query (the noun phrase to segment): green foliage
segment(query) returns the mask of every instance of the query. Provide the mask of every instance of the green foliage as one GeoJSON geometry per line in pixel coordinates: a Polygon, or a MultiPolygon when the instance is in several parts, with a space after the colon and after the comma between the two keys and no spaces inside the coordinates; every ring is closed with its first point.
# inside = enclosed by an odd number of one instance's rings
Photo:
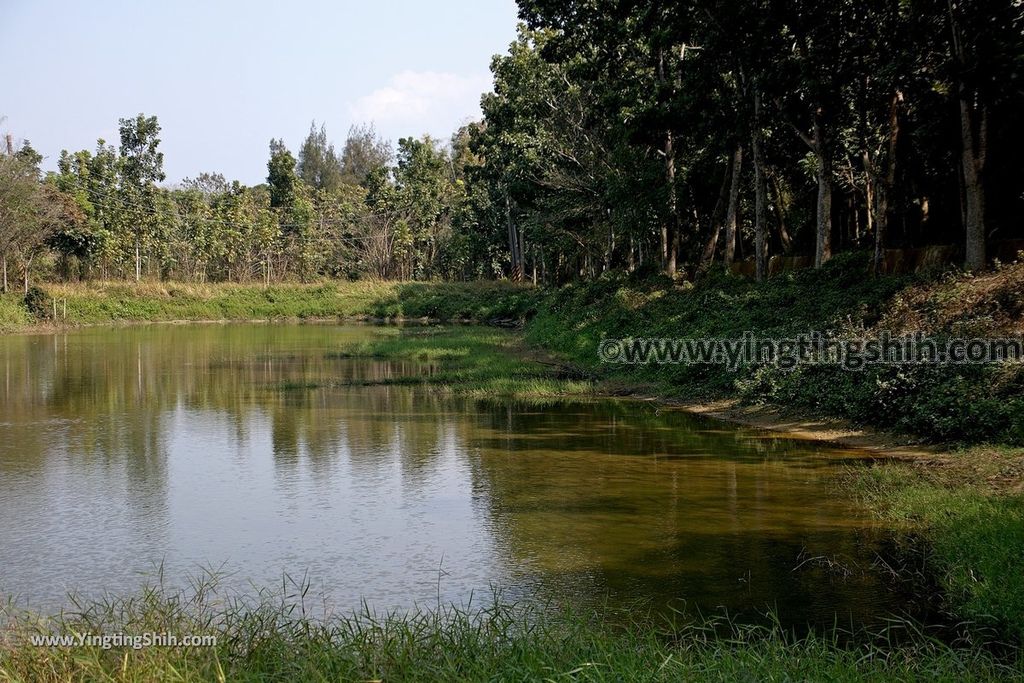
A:
{"type": "MultiPolygon", "coordinates": [[[[398,359],[430,364],[430,372],[424,372],[422,367],[411,366],[408,375],[400,374],[377,380],[353,380],[359,384],[416,385],[431,391],[482,398],[501,396],[514,397],[521,400],[542,401],[559,397],[593,394],[594,384],[586,379],[560,376],[550,366],[532,359],[522,346],[519,336],[504,330],[471,326],[463,327],[413,326],[399,329],[387,339],[365,343],[342,345],[333,355],[344,357],[364,357],[398,359]]],[[[317,386],[289,387],[306,390],[321,388],[317,386]]]]}
{"type": "Polygon", "coordinates": [[[267,183],[270,189],[271,207],[276,208],[290,208],[294,204],[296,196],[296,187],[299,181],[296,172],[296,162],[294,157],[284,144],[283,140],[272,139],[270,143],[270,158],[268,162],[268,170],[267,183]]]}
{"type": "Polygon", "coordinates": [[[32,286],[24,296],[23,302],[26,310],[33,316],[38,319],[44,319],[52,317],[52,297],[44,290],[36,286],[32,286]]]}
{"type": "Polygon", "coordinates": [[[297,171],[298,176],[309,187],[316,190],[323,190],[329,193],[337,191],[343,180],[342,161],[334,150],[334,146],[328,140],[326,130],[322,124],[318,131],[315,121],[311,124],[310,131],[299,152],[297,171]]]}
{"type": "Polygon", "coordinates": [[[390,143],[383,140],[378,136],[373,124],[356,126],[351,127],[341,156],[342,180],[347,183],[357,185],[365,185],[370,176],[385,169],[391,164],[393,153],[390,143]]]}
{"type": "Polygon", "coordinates": [[[24,305],[24,299],[22,295],[4,294],[0,294],[0,332],[11,332],[20,330],[27,326],[32,322],[27,310],[24,305]]]}
{"type": "Polygon", "coordinates": [[[772,387],[749,387],[743,392],[747,398],[810,408],[826,414],[839,415],[859,422],[926,436],[934,441],[974,443],[989,442],[1024,444],[1024,400],[1017,387],[1000,380],[1000,375],[1017,374],[1015,369],[978,366],[924,366],[872,367],[861,372],[845,372],[832,367],[805,368],[791,373],[775,372],[772,387]]]}

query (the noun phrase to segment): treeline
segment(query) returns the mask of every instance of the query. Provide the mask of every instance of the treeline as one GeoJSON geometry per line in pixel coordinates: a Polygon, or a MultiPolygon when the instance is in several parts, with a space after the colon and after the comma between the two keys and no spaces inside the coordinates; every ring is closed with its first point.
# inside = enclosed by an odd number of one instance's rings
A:
{"type": "Polygon", "coordinates": [[[399,140],[397,156],[369,125],[352,129],[340,153],[336,151],[323,127],[312,127],[296,158],[280,139],[270,141],[266,183],[251,187],[228,181],[220,174],[204,173],[169,189],[158,185],[165,180],[157,117],[141,115],[120,120],[120,146],[98,141],[95,151],[62,152],[56,173],[40,174],[41,157],[26,143],[16,152],[10,142],[2,160],[0,184],[25,188],[18,196],[0,196],[18,230],[3,229],[7,238],[0,245],[5,271],[16,268],[28,288],[30,269],[49,269],[43,274],[66,279],[170,279],[188,281],[272,281],[371,276],[390,279],[475,278],[494,273],[472,265],[463,246],[465,187],[452,152],[430,138],[399,140]],[[58,221],[42,211],[28,211],[28,205],[47,206],[56,196],[67,209],[58,221]]]}
{"type": "Polygon", "coordinates": [[[266,183],[250,188],[210,173],[165,188],[158,119],[142,115],[121,120],[119,147],[99,141],[95,151],[62,152],[57,172],[41,177],[38,156],[27,143],[17,151],[9,141],[0,163],[0,250],[6,275],[9,262],[27,284],[32,270],[59,278],[158,278],[203,281],[307,280],[327,277],[416,279],[527,278],[556,284],[613,270],[694,276],[716,264],[751,258],[764,278],[770,255],[808,254],[819,267],[838,250],[873,249],[878,261],[887,247],[958,244],[967,268],[982,269],[992,243],[1024,236],[1019,217],[1024,210],[1024,133],[1016,119],[1024,108],[1024,5],[1018,0],[686,0],[679,2],[616,0],[520,0],[521,31],[508,53],[493,59],[494,90],[482,98],[483,120],[461,128],[445,145],[429,138],[401,138],[396,152],[369,127],[353,128],[339,152],[315,123],[296,156],[279,140],[271,140],[266,183]]]}
{"type": "Polygon", "coordinates": [[[1024,6],[1019,0],[519,0],[520,16],[527,23],[509,54],[494,60],[495,94],[484,98],[487,172],[505,188],[521,235],[509,240],[511,254],[544,253],[544,263],[566,264],[563,277],[614,268],[658,267],[671,274],[684,267],[690,274],[718,261],[756,258],[758,275],[764,276],[769,254],[811,254],[819,267],[837,250],[957,244],[969,269],[985,267],[987,243],[1024,236],[1019,218],[1024,207],[1024,134],[1018,120],[1024,109],[1024,6]]]}

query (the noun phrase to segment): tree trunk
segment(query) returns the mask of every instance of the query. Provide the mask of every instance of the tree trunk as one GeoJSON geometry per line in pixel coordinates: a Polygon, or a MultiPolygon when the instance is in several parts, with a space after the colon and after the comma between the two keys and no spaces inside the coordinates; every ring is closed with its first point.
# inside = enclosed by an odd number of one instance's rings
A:
{"type": "MultiPolygon", "coordinates": [[[[876,276],[880,273],[888,224],[890,198],[895,185],[897,162],[896,154],[900,129],[899,113],[901,104],[903,100],[903,94],[898,89],[894,94],[890,112],[888,150],[888,156],[885,176],[878,185],[873,208],[875,233],[873,265],[873,271],[876,276]]],[[[869,168],[869,188],[877,175],[877,169],[870,163],[869,168]]],[[[869,160],[869,155],[864,154],[869,160]]]]}
{"type": "Polygon", "coordinates": [[[981,108],[977,134],[975,134],[971,105],[961,93],[960,105],[961,117],[962,161],[964,184],[966,224],[965,267],[971,271],[980,271],[984,269],[986,261],[985,192],[983,177],[987,147],[987,110],[981,108]]]}
{"type": "Polygon", "coordinates": [[[831,221],[832,185],[832,162],[823,122],[823,112],[820,106],[814,110],[812,134],[808,134],[792,123],[791,127],[812,152],[817,162],[816,174],[818,186],[816,216],[815,268],[819,268],[831,258],[831,239],[832,225],[831,221]]]}
{"type": "Polygon", "coordinates": [[[23,290],[25,295],[27,295],[29,290],[29,277],[31,265],[33,258],[29,257],[31,258],[26,259],[23,269],[23,290]]]}
{"type": "Polygon", "coordinates": [[[725,244],[724,261],[727,268],[733,263],[735,257],[737,234],[739,185],[742,168],[743,154],[743,146],[738,144],[733,155],[731,186],[729,199],[728,210],[725,227],[725,244]]]}
{"type": "Polygon", "coordinates": [[[506,192],[506,217],[511,263],[511,279],[516,282],[522,281],[523,272],[520,247],[519,242],[520,234],[514,223],[512,216],[511,204],[511,200],[506,192]]]}
{"type": "Polygon", "coordinates": [[[871,173],[867,171],[870,165],[870,154],[866,148],[862,153],[862,163],[866,171],[865,178],[865,234],[875,235],[876,193],[876,184],[873,180],[871,173]]]}
{"type": "Polygon", "coordinates": [[[759,282],[765,280],[768,274],[768,263],[766,229],[766,193],[761,144],[761,131],[760,127],[761,99],[760,93],[755,87],[754,102],[754,118],[752,134],[752,144],[755,192],[755,246],[756,278],[759,282]]]}
{"type": "Polygon", "coordinates": [[[664,147],[665,165],[665,179],[667,190],[667,214],[666,221],[662,227],[662,259],[664,272],[671,277],[675,276],[677,268],[677,256],[679,240],[679,223],[677,197],[675,177],[676,175],[674,145],[674,135],[670,129],[666,134],[664,147]]]}
{"type": "Polygon", "coordinates": [[[816,116],[814,138],[814,147],[818,163],[817,173],[818,189],[816,220],[816,235],[815,268],[819,268],[831,258],[831,242],[832,222],[831,217],[832,195],[832,162],[825,143],[820,123],[816,116]]]}
{"type": "MultiPolygon", "coordinates": [[[[677,202],[674,134],[671,128],[665,131],[663,151],[665,179],[667,194],[666,202],[667,215],[661,229],[661,251],[663,271],[671,277],[676,276],[680,225],[677,202]]],[[[659,83],[664,87],[670,86],[670,81],[676,89],[680,86],[678,77],[670,80],[671,65],[666,63],[666,49],[662,46],[657,49],[657,71],[659,83]]]]}
{"type": "Polygon", "coordinates": [[[876,276],[880,273],[884,250],[884,243],[886,235],[888,207],[888,199],[886,191],[880,188],[879,196],[875,208],[877,215],[875,222],[874,244],[873,267],[873,271],[876,276]]]}
{"type": "Polygon", "coordinates": [[[719,196],[714,209],[711,214],[710,234],[702,253],[700,264],[701,270],[706,270],[713,262],[722,227],[722,218],[721,207],[727,203],[730,188],[731,170],[731,159],[724,170],[719,192],[719,196]]]}
{"type": "Polygon", "coordinates": [[[7,256],[5,253],[2,257],[2,263],[3,279],[2,288],[4,293],[7,293],[9,289],[8,282],[8,263],[7,256]]]}
{"type": "Polygon", "coordinates": [[[783,198],[782,187],[775,173],[768,174],[772,182],[774,203],[777,215],[780,240],[784,254],[790,254],[792,250],[792,238],[789,233],[786,225],[785,216],[786,207],[783,198]]]}
{"type": "Polygon", "coordinates": [[[141,257],[140,240],[138,236],[136,236],[135,243],[135,279],[138,283],[141,279],[141,257]]]}
{"type": "Polygon", "coordinates": [[[964,220],[966,237],[965,250],[965,265],[968,270],[977,271],[983,270],[986,262],[985,241],[986,236],[985,221],[985,208],[984,175],[987,152],[988,113],[985,104],[977,102],[977,94],[969,89],[961,74],[967,67],[966,51],[952,0],[947,1],[954,59],[958,73],[957,91],[959,103],[961,131],[961,162],[963,182],[964,220]]]}

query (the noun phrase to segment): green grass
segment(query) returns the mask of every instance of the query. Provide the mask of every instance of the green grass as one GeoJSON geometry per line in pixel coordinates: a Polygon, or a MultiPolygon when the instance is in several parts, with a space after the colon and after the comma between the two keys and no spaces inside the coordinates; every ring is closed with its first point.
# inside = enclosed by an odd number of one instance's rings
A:
{"type": "MultiPolygon", "coordinates": [[[[47,295],[58,300],[58,324],[72,325],[183,320],[301,319],[362,317],[383,318],[423,318],[485,322],[500,320],[520,320],[533,310],[540,291],[531,287],[499,282],[447,283],[406,283],[362,281],[277,285],[265,288],[260,285],[104,282],[42,286],[47,295]]],[[[46,304],[47,316],[37,321],[25,310],[20,297],[10,295],[0,300],[0,330],[12,331],[36,324],[53,324],[51,308],[46,304]]]]}
{"type": "Polygon", "coordinates": [[[0,681],[42,683],[64,681],[463,681],[747,681],[776,680],[891,681],[932,680],[965,681],[1006,680],[1024,674],[1020,659],[998,658],[978,648],[953,648],[912,628],[891,641],[887,635],[854,643],[840,633],[795,637],[775,627],[749,627],[718,621],[651,621],[640,613],[632,623],[613,622],[596,615],[505,604],[497,599],[484,608],[443,607],[411,613],[328,615],[307,597],[308,585],[284,584],[288,591],[245,596],[221,593],[210,581],[199,581],[191,591],[177,593],[154,587],[132,597],[80,603],[74,612],[47,618],[10,609],[0,619],[10,621],[6,634],[0,631],[0,681]],[[216,646],[188,648],[156,647],[46,647],[30,645],[31,635],[78,634],[137,636],[147,632],[216,636],[216,646]]]}
{"type": "Polygon", "coordinates": [[[989,471],[1019,467],[1024,458],[1024,450],[978,448],[950,456],[962,460],[945,467],[934,465],[887,464],[858,472],[856,476],[859,490],[868,504],[890,523],[904,532],[910,552],[922,552],[926,569],[937,581],[949,608],[957,617],[995,628],[1016,642],[1024,642],[1024,497],[1019,490],[1003,490],[990,484],[989,471]]]}
{"type": "Polygon", "coordinates": [[[666,280],[635,281],[623,276],[606,276],[594,282],[565,287],[545,297],[525,331],[528,342],[553,351],[590,371],[653,387],[658,394],[691,399],[739,398],[750,403],[770,403],[911,434],[936,442],[1024,444],[1024,365],[992,366],[875,365],[856,373],[834,365],[802,366],[793,371],[751,364],[734,371],[720,365],[689,365],[609,366],[599,363],[597,348],[603,339],[658,338],[741,339],[746,331],[762,339],[784,339],[815,331],[846,337],[876,336],[885,330],[897,333],[920,330],[932,336],[1005,336],[1019,327],[1024,285],[1024,264],[978,278],[930,275],[870,277],[865,253],[838,256],[821,269],[784,274],[762,283],[714,274],[693,285],[673,286],[666,280]]]}
{"type": "MultiPolygon", "coordinates": [[[[384,337],[371,341],[343,344],[329,354],[333,357],[368,358],[414,361],[417,365],[410,365],[408,374],[392,375],[380,380],[359,380],[360,385],[417,385],[427,390],[477,398],[500,396],[539,400],[568,396],[592,395],[595,391],[595,383],[583,377],[566,375],[565,369],[549,364],[534,351],[523,347],[520,335],[502,329],[467,326],[435,326],[391,328],[384,337]]],[[[291,390],[307,390],[320,388],[323,384],[304,384],[300,386],[288,385],[280,387],[291,390]]]]}
{"type": "MultiPolygon", "coordinates": [[[[579,376],[604,378],[620,385],[648,387],[665,396],[704,399],[737,397],[751,403],[765,402],[913,434],[935,441],[971,444],[990,442],[1024,445],[1024,366],[876,366],[854,373],[835,366],[803,366],[791,372],[769,367],[745,366],[736,371],[714,365],[606,366],[598,362],[597,348],[604,338],[738,338],[748,331],[760,338],[789,338],[812,330],[854,337],[879,332],[920,330],[932,335],[1002,336],[1018,327],[1024,307],[1024,263],[979,277],[934,274],[870,277],[866,253],[838,255],[822,269],[786,273],[760,284],[718,273],[693,284],[675,285],[666,279],[635,280],[619,273],[552,291],[504,282],[441,283],[427,282],[402,283],[371,281],[273,285],[145,283],[94,283],[44,286],[46,295],[58,299],[58,323],[72,325],[135,321],[370,318],[428,318],[441,321],[524,322],[527,343],[558,355],[582,371],[579,376]]],[[[33,319],[11,295],[0,299],[0,332],[51,323],[49,299],[40,302],[42,320],[33,319]]],[[[553,387],[534,381],[533,393],[551,393],[553,387]]],[[[504,389],[496,376],[491,379],[495,389],[504,389]]]]}
{"type": "Polygon", "coordinates": [[[0,294],[0,333],[7,332],[16,331],[24,328],[31,324],[32,320],[30,315],[23,304],[23,297],[18,294],[8,293],[10,294],[0,294]]]}

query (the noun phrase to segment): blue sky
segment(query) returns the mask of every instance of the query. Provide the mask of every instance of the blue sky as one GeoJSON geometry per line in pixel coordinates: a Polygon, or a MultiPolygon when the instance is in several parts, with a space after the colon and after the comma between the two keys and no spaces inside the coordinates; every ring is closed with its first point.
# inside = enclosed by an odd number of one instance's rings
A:
{"type": "Polygon", "coordinates": [[[0,63],[7,65],[0,80],[0,130],[29,141],[47,157],[43,167],[51,170],[61,149],[92,149],[98,136],[117,143],[117,119],[142,112],[160,117],[168,183],[209,170],[252,184],[264,180],[269,138],[281,136],[294,151],[307,132],[312,119],[323,122],[339,149],[350,125],[372,121],[387,139],[426,133],[445,138],[461,123],[479,115],[479,95],[489,87],[489,57],[505,51],[515,36],[516,10],[514,0],[373,1],[281,0],[218,1],[0,0],[0,63]]]}

